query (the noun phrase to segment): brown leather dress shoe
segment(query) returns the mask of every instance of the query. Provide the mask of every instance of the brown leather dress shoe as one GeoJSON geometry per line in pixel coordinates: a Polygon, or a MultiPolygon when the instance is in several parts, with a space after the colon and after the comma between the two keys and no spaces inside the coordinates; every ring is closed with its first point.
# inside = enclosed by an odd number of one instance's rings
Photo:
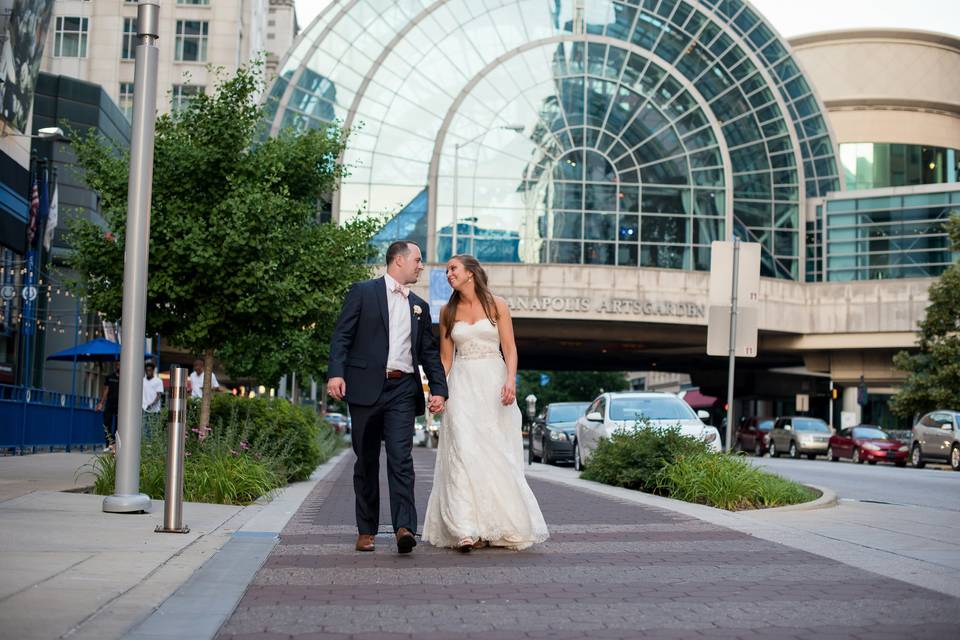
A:
{"type": "Polygon", "coordinates": [[[411,552],[417,543],[415,535],[406,528],[399,528],[396,533],[398,553],[404,554],[411,552]]]}
{"type": "Polygon", "coordinates": [[[356,542],[355,549],[358,551],[367,552],[371,552],[375,550],[374,535],[366,534],[359,534],[356,542]]]}

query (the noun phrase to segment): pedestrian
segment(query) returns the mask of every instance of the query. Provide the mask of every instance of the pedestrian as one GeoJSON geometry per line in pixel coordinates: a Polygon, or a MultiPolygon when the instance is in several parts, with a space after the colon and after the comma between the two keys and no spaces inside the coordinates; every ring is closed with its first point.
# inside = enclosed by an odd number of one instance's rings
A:
{"type": "MultiPolygon", "coordinates": [[[[193,364],[194,370],[188,375],[188,386],[192,398],[202,398],[204,378],[204,363],[202,359],[196,359],[193,364]]],[[[223,391],[214,372],[211,371],[211,391],[223,391]]]]}
{"type": "Polygon", "coordinates": [[[145,373],[143,381],[143,394],[142,398],[143,402],[142,408],[145,413],[152,414],[159,413],[161,406],[164,393],[163,384],[159,377],[155,375],[155,366],[153,362],[147,361],[144,367],[145,373]]]}
{"type": "Polygon", "coordinates": [[[398,241],[390,245],[386,253],[387,272],[383,277],[356,283],[349,289],[331,340],[327,389],[332,398],[347,401],[353,422],[352,443],[356,458],[354,469],[355,508],[358,532],[355,550],[367,552],[374,551],[380,511],[379,464],[382,443],[386,453],[391,516],[398,552],[409,553],[416,544],[417,516],[414,498],[414,466],[412,455],[415,416],[423,414],[427,404],[433,414],[442,411],[447,392],[437,341],[433,334],[428,303],[409,290],[408,286],[416,283],[424,267],[420,248],[414,242],[398,241]],[[422,365],[429,381],[430,397],[426,403],[418,368],[422,365]]]}
{"type": "Polygon", "coordinates": [[[102,420],[105,440],[104,452],[111,451],[115,442],[117,427],[117,420],[119,397],[119,378],[120,364],[118,360],[113,363],[113,370],[107,375],[96,410],[104,412],[102,420]]]}

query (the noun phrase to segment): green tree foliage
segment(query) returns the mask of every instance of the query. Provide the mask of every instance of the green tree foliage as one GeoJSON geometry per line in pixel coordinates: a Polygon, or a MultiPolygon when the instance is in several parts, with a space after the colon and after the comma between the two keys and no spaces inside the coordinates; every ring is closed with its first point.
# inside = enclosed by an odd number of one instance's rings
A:
{"type": "Polygon", "coordinates": [[[552,371],[521,371],[517,394],[518,402],[526,416],[526,406],[524,400],[531,393],[537,397],[537,406],[538,414],[548,404],[555,402],[578,401],[591,401],[602,392],[620,391],[628,389],[628,383],[625,374],[621,372],[552,371]],[[540,386],[541,374],[548,374],[549,382],[544,386],[540,386]]]}
{"type": "MultiPolygon", "coordinates": [[[[936,409],[960,409],[960,260],[956,260],[929,289],[929,304],[921,325],[917,352],[902,351],[894,357],[894,366],[909,373],[902,388],[891,401],[891,409],[900,416],[910,417],[936,409]]],[[[954,215],[946,225],[954,252],[960,252],[960,216],[954,215]]]]}
{"type": "MultiPolygon", "coordinates": [[[[204,356],[209,368],[215,354],[232,375],[254,377],[264,384],[273,384],[285,372],[320,377],[326,361],[329,337],[348,284],[369,275],[370,240],[378,222],[364,217],[341,226],[316,222],[316,203],[321,194],[333,191],[346,170],[338,161],[349,133],[335,126],[295,133],[287,131],[272,139],[262,136],[263,110],[255,98],[264,87],[261,62],[240,68],[232,78],[220,77],[213,95],[197,95],[181,111],[157,119],[152,200],[147,318],[148,334],[160,333],[176,346],[204,356]]],[[[107,230],[87,220],[76,220],[70,227],[70,243],[74,250],[68,264],[83,278],[77,284],[94,309],[113,319],[121,314],[124,237],[127,203],[128,155],[91,134],[78,137],[74,146],[88,185],[99,193],[107,230]]]]}

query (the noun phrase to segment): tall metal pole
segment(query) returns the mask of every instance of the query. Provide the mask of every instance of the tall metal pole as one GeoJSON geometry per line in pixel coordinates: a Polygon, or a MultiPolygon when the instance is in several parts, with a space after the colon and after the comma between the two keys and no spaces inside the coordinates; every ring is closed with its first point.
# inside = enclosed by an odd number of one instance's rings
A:
{"type": "Polygon", "coordinates": [[[458,209],[459,163],[459,155],[460,143],[455,143],[453,191],[453,200],[452,215],[453,221],[451,247],[451,257],[458,254],[457,248],[458,232],[458,209]]]}
{"type": "Polygon", "coordinates": [[[738,297],[738,286],[740,239],[734,235],[733,240],[733,260],[729,343],[728,352],[729,356],[727,399],[727,422],[725,448],[728,452],[732,450],[733,424],[735,416],[734,401],[734,384],[736,349],[736,332],[738,297]]]}
{"type": "Polygon", "coordinates": [[[122,513],[149,511],[150,498],[139,491],[143,363],[145,336],[146,292],[156,110],[158,51],[159,0],[140,0],[138,5],[137,40],[135,59],[134,103],[129,176],[122,310],[122,336],[115,493],[103,500],[103,512],[122,513]]]}

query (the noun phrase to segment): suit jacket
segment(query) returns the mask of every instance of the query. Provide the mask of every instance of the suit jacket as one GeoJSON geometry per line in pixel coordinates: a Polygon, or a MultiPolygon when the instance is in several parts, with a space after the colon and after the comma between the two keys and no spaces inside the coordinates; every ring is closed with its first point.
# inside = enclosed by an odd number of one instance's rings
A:
{"type": "MultiPolygon", "coordinates": [[[[385,279],[381,277],[353,284],[344,301],[341,312],[332,335],[327,373],[329,378],[345,377],[348,403],[366,406],[376,404],[384,385],[389,345],[389,318],[385,279]]],[[[431,395],[447,397],[446,376],[440,359],[438,342],[432,331],[429,304],[411,291],[408,297],[411,321],[411,351],[415,373],[421,365],[428,380],[431,395]],[[420,314],[415,313],[415,307],[419,307],[420,314]]],[[[418,415],[425,412],[425,401],[422,393],[418,393],[416,399],[418,415]]]]}

